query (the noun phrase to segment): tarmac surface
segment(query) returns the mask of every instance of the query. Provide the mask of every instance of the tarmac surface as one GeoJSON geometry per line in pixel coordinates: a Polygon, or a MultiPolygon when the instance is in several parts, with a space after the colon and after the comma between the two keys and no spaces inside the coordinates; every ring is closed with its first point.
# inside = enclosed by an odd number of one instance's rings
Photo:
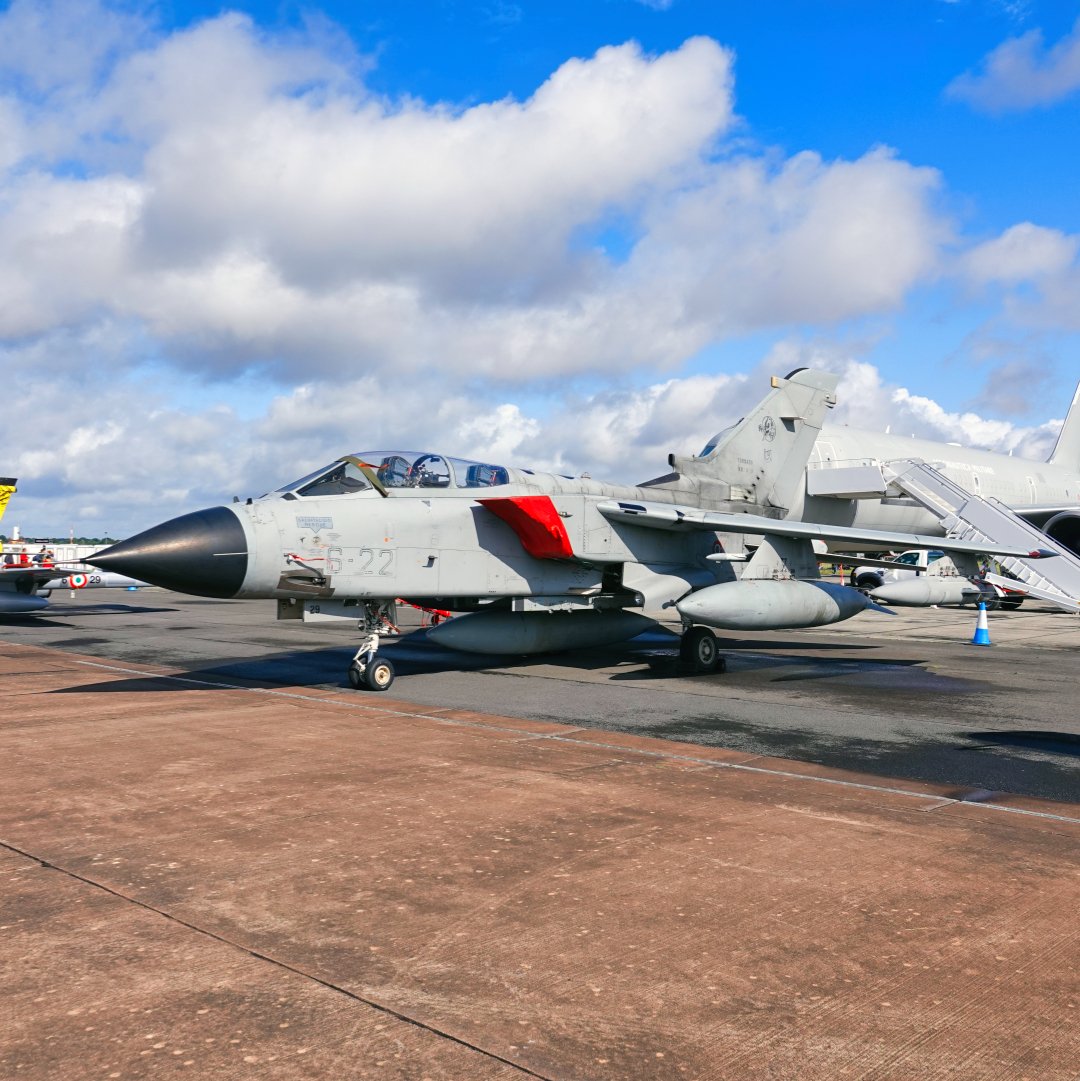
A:
{"type": "MultiPolygon", "coordinates": [[[[644,636],[632,643],[553,657],[507,658],[449,652],[413,633],[383,646],[399,672],[391,694],[418,704],[470,709],[798,759],[822,765],[957,786],[958,791],[985,789],[1080,803],[1080,619],[1056,609],[1026,605],[1018,611],[990,613],[991,649],[970,646],[976,614],[969,609],[899,609],[894,617],[867,613],[832,627],[759,635],[749,641],[718,631],[729,666],[726,675],[686,678],[677,676],[675,638],[665,633],[644,636]]],[[[202,600],[160,590],[109,591],[55,595],[43,615],[0,621],[0,638],[142,664],[165,664],[209,681],[242,684],[248,681],[347,690],[346,668],[359,640],[354,623],[276,622],[273,603],[202,600]]],[[[415,626],[417,613],[404,608],[404,619],[415,626]]]]}
{"type": "Polygon", "coordinates": [[[972,613],[918,612],[891,620],[889,639],[865,637],[873,623],[729,644],[729,674],[688,680],[672,674],[670,645],[658,634],[627,649],[502,668],[406,640],[387,647],[402,675],[388,694],[355,693],[344,686],[351,628],[268,622],[268,606],[206,602],[145,590],[125,604],[70,602],[0,629],[0,964],[4,975],[0,1078],[422,1078],[976,1079],[1075,1080],[1080,1074],[1080,800],[1077,795],[1077,620],[1035,610],[991,616],[992,649],[969,647],[972,613]],[[845,733],[861,733],[863,768],[835,764],[845,733]]]}

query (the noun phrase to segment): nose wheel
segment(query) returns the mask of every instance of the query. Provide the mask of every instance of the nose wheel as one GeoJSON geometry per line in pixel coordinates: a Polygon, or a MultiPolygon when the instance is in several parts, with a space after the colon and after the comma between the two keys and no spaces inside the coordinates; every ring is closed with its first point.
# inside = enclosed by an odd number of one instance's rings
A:
{"type": "Polygon", "coordinates": [[[348,667],[348,679],[351,686],[357,690],[385,691],[390,687],[395,678],[395,671],[392,662],[385,658],[373,658],[369,659],[355,658],[348,667]]]}
{"type": "Polygon", "coordinates": [[[690,626],[684,631],[680,645],[680,669],[689,674],[723,673],[726,669],[726,659],[719,654],[718,640],[709,627],[699,626],[690,626]]]}

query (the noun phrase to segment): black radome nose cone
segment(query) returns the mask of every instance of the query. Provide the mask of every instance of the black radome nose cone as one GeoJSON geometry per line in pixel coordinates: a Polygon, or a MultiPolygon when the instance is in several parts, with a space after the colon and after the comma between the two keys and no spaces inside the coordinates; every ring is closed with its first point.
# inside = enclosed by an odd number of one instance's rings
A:
{"type": "Polygon", "coordinates": [[[247,572],[248,552],[244,530],[235,513],[225,507],[216,507],[175,518],[118,543],[88,559],[89,563],[105,570],[116,571],[147,583],[184,593],[217,598],[231,598],[239,592],[247,572]]]}

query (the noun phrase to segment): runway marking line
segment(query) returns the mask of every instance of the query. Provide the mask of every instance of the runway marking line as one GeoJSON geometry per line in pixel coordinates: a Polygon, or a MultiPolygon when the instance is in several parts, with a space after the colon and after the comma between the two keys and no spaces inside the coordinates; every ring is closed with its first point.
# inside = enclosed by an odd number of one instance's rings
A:
{"type": "MultiPolygon", "coordinates": [[[[681,762],[718,769],[727,769],[851,789],[906,797],[925,801],[935,799],[934,795],[891,786],[802,773],[777,768],[719,761],[671,751],[652,750],[590,740],[576,739],[568,733],[527,733],[528,737],[610,750],[642,757],[681,762]]],[[[287,691],[207,680],[165,672],[156,672],[78,659],[75,664],[130,675],[148,676],[224,690],[239,690],[291,699],[423,720],[434,720],[446,724],[516,733],[518,730],[492,723],[439,716],[439,711],[419,713],[356,702],[343,695],[310,695],[287,691]]],[[[938,797],[938,801],[923,809],[928,813],[947,807],[963,806],[1080,826],[1080,817],[961,798],[938,797]]]]}

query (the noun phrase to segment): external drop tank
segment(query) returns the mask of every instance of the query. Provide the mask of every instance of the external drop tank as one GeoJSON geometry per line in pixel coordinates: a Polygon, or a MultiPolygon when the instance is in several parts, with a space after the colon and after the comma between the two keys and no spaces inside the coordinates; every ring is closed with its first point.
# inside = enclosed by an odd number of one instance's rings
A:
{"type": "Polygon", "coordinates": [[[677,603],[676,608],[683,617],[694,623],[725,629],[753,631],[821,626],[845,620],[867,609],[883,611],[858,590],[832,582],[788,580],[743,580],[711,586],[693,593],[677,603]]]}

